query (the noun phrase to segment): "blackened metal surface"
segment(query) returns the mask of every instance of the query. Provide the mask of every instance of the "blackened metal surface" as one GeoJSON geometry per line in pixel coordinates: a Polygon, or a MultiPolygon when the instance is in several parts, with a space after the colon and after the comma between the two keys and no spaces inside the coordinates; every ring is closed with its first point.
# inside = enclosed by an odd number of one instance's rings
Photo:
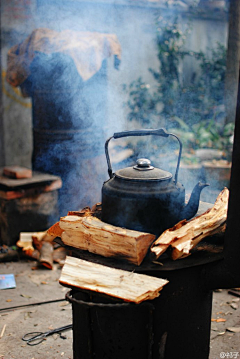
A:
{"type": "Polygon", "coordinates": [[[210,332],[212,299],[212,291],[205,291],[201,278],[202,266],[190,268],[158,274],[162,278],[167,278],[169,283],[160,294],[160,297],[153,301],[155,306],[154,317],[154,338],[159,340],[154,340],[153,354],[153,358],[170,359],[177,359],[181,358],[188,359],[207,359],[209,355],[210,332]],[[160,340],[165,337],[166,338],[164,346],[160,348],[160,340]]]}
{"type": "Polygon", "coordinates": [[[180,140],[175,134],[169,133],[163,128],[153,130],[151,129],[143,129],[139,130],[129,131],[114,133],[113,136],[108,139],[105,143],[105,151],[108,167],[108,172],[111,179],[113,174],[109,155],[108,146],[111,139],[113,138],[117,139],[122,137],[135,136],[144,136],[155,135],[165,137],[173,136],[174,138],[178,140],[179,146],[179,151],[176,170],[174,179],[176,184],[178,181],[178,174],[180,163],[182,151],[182,144],[180,140]]]}
{"type": "Polygon", "coordinates": [[[154,183],[127,181],[121,180],[115,176],[103,185],[102,192],[102,220],[107,223],[117,226],[150,233],[158,235],[166,229],[171,227],[179,221],[185,202],[185,190],[181,184],[167,183],[164,181],[154,183]]]}
{"type": "Polygon", "coordinates": [[[115,175],[111,179],[105,182],[102,189],[102,220],[113,225],[130,229],[154,234],[158,236],[165,230],[172,227],[181,220],[191,218],[197,213],[199,205],[201,190],[208,185],[200,182],[193,189],[191,196],[187,205],[185,203],[185,190],[182,184],[176,183],[172,180],[160,181],[137,180],[133,179],[126,180],[115,175]]]}
{"type": "Polygon", "coordinates": [[[174,261],[166,255],[161,256],[158,262],[157,260],[155,263],[150,260],[148,256],[145,259],[140,266],[136,267],[137,266],[126,261],[121,260],[118,258],[108,258],[85,251],[74,248],[75,247],[65,246],[61,240],[57,239],[57,242],[72,252],[73,256],[79,258],[111,267],[131,271],[148,274],[151,271],[159,272],[170,271],[175,271],[186,268],[189,268],[201,265],[206,265],[213,262],[217,262],[223,260],[223,253],[222,246],[220,246],[219,251],[215,253],[213,253],[206,251],[201,251],[183,259],[174,261]]]}
{"type": "Polygon", "coordinates": [[[110,299],[103,298],[96,294],[89,294],[74,291],[69,299],[72,303],[73,311],[73,345],[74,359],[120,359],[127,358],[152,359],[153,333],[153,312],[154,308],[152,304],[148,302],[139,304],[117,303],[110,299]]]}

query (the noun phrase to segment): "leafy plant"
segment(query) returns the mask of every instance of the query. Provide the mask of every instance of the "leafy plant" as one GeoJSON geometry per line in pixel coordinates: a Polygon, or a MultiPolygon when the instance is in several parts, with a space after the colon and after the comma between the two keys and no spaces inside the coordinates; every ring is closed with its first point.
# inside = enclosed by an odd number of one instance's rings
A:
{"type": "MultiPolygon", "coordinates": [[[[129,93],[129,99],[127,103],[129,110],[128,118],[131,122],[134,120],[144,125],[152,125],[155,121],[159,113],[158,108],[159,101],[155,98],[157,94],[151,94],[149,90],[150,89],[150,85],[143,82],[141,76],[130,84],[128,89],[129,93]]],[[[126,86],[124,86],[123,89],[126,90],[126,86]]]]}
{"type": "Polygon", "coordinates": [[[183,60],[186,55],[190,55],[188,51],[184,51],[183,48],[188,30],[184,32],[178,28],[177,18],[171,23],[166,23],[162,17],[159,17],[157,24],[157,32],[156,41],[158,52],[159,66],[159,70],[157,71],[150,69],[149,70],[152,74],[158,85],[157,87],[158,97],[163,103],[163,107],[161,113],[166,120],[177,114],[176,111],[177,110],[176,105],[180,102],[181,93],[183,89],[180,81],[179,70],[180,61],[183,60]]]}
{"type": "Polygon", "coordinates": [[[157,28],[156,41],[158,52],[159,66],[158,70],[149,69],[155,81],[155,85],[152,88],[140,78],[130,84],[129,88],[125,87],[129,94],[128,106],[130,111],[128,117],[130,121],[136,120],[142,127],[165,127],[169,129],[173,129],[181,134],[181,138],[185,148],[192,149],[207,147],[219,149],[226,149],[229,144],[229,139],[233,133],[233,124],[225,125],[225,117],[223,101],[224,95],[224,81],[226,66],[226,49],[222,44],[218,44],[216,48],[208,51],[208,55],[202,52],[194,52],[185,50],[184,47],[186,37],[190,31],[189,24],[184,31],[179,29],[178,20],[176,17],[171,24],[169,21],[163,24],[163,20],[160,16],[157,21],[157,28]],[[179,66],[181,62],[185,57],[193,57],[198,61],[201,74],[187,85],[180,79],[179,66]]]}
{"type": "Polygon", "coordinates": [[[204,120],[202,121],[191,126],[191,127],[185,124],[181,124],[179,128],[173,129],[176,134],[180,137],[185,146],[185,151],[195,150],[201,148],[212,148],[220,150],[227,150],[231,145],[231,139],[233,135],[234,127],[234,123],[229,123],[225,125],[218,123],[213,120],[204,120]]]}

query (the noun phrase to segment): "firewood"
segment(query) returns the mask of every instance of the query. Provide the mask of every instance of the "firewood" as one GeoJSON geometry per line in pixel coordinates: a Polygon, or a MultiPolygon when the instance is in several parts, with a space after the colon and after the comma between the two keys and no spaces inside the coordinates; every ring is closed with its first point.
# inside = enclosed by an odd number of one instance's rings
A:
{"type": "Polygon", "coordinates": [[[65,263],[63,267],[59,281],[62,286],[73,287],[105,294],[109,296],[121,299],[127,302],[141,303],[142,301],[151,300],[159,296],[162,289],[168,282],[167,280],[150,276],[143,274],[139,274],[105,266],[80,259],[67,256],[65,263]]]}
{"type": "MultiPolygon", "coordinates": [[[[68,211],[68,215],[73,215],[81,217],[90,216],[94,216],[100,218],[101,216],[101,203],[96,203],[92,208],[88,207],[84,207],[84,208],[78,211],[68,211]]],[[[58,221],[50,227],[47,231],[47,233],[48,235],[54,237],[52,238],[60,237],[63,231],[60,227],[59,225],[59,221],[58,221]]]]}
{"type": "Polygon", "coordinates": [[[82,217],[87,216],[92,216],[96,217],[101,218],[102,206],[100,202],[98,203],[97,203],[91,208],[87,206],[82,209],[78,211],[68,211],[68,215],[74,215],[82,217]]]}
{"type": "Polygon", "coordinates": [[[91,216],[82,217],[71,215],[70,216],[62,217],[59,223],[60,227],[63,231],[61,237],[64,244],[77,248],[101,255],[105,257],[113,257],[122,258],[137,265],[140,265],[146,255],[151,244],[155,238],[155,236],[148,233],[140,232],[114,226],[103,222],[98,218],[91,216]]]}
{"type": "Polygon", "coordinates": [[[66,257],[66,249],[62,247],[57,247],[59,248],[54,249],[53,254],[53,261],[60,264],[61,265],[63,265],[65,261],[66,257]]]}
{"type": "Polygon", "coordinates": [[[92,215],[100,219],[101,219],[102,211],[102,203],[99,202],[95,204],[91,209],[92,215]]]}
{"type": "Polygon", "coordinates": [[[53,241],[56,237],[55,235],[48,233],[48,231],[42,231],[40,232],[36,232],[32,233],[32,238],[34,246],[34,247],[40,251],[43,243],[46,242],[52,243],[53,241]]]}
{"type": "Polygon", "coordinates": [[[47,242],[43,242],[43,243],[40,250],[40,255],[39,260],[40,264],[49,269],[53,269],[53,247],[52,243],[47,242]]]}
{"type": "Polygon", "coordinates": [[[55,224],[50,227],[47,231],[47,235],[48,233],[49,235],[55,237],[53,238],[60,237],[61,237],[61,235],[63,231],[60,227],[59,224],[59,222],[56,222],[55,224]]]}
{"type": "Polygon", "coordinates": [[[40,251],[41,248],[43,243],[44,238],[46,234],[46,231],[40,231],[42,232],[37,232],[31,233],[32,241],[35,248],[40,251]]]}
{"type": "Polygon", "coordinates": [[[19,237],[19,239],[16,244],[20,249],[21,247],[23,251],[28,251],[26,250],[34,251],[34,248],[32,242],[32,232],[20,232],[19,237]]]}
{"type": "Polygon", "coordinates": [[[88,207],[85,207],[82,209],[78,211],[68,211],[68,215],[76,215],[82,217],[87,216],[92,214],[91,212],[91,208],[87,206],[88,207]]]}
{"type": "Polygon", "coordinates": [[[164,231],[156,241],[151,245],[151,252],[155,261],[158,258],[170,247],[171,251],[171,258],[174,260],[185,257],[190,254],[191,249],[195,247],[201,240],[207,237],[223,231],[224,229],[227,216],[228,202],[229,192],[227,188],[224,188],[218,196],[214,205],[214,206],[201,215],[194,218],[189,221],[184,220],[178,223],[173,227],[164,231]]]}

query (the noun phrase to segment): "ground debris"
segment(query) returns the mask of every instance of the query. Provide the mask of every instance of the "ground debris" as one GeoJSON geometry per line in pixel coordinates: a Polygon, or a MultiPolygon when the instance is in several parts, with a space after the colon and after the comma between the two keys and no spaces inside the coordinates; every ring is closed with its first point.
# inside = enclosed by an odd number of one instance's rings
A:
{"type": "Polygon", "coordinates": [[[2,338],[5,332],[6,326],[6,324],[4,324],[3,328],[0,334],[0,340],[2,338]]]}
{"type": "Polygon", "coordinates": [[[21,297],[27,298],[31,298],[33,297],[25,294],[20,294],[21,297]]]}
{"type": "Polygon", "coordinates": [[[240,327],[230,327],[226,328],[226,330],[234,333],[240,333],[240,327]]]}
{"type": "Polygon", "coordinates": [[[226,322],[226,319],[222,318],[216,318],[218,319],[212,318],[211,321],[214,322],[218,322],[216,323],[221,322],[226,322]]]}
{"type": "Polygon", "coordinates": [[[238,308],[238,304],[236,303],[231,303],[230,305],[233,309],[237,310],[238,308]]]}

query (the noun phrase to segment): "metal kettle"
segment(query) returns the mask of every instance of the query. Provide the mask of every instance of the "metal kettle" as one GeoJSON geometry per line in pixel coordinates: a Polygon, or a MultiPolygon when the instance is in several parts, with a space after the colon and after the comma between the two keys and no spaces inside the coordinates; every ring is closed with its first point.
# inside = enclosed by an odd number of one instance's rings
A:
{"type": "Polygon", "coordinates": [[[152,233],[158,236],[166,229],[171,227],[181,220],[185,219],[189,219],[197,213],[199,204],[201,191],[207,184],[199,182],[194,188],[187,205],[185,203],[185,190],[182,184],[178,182],[178,174],[182,150],[182,143],[176,135],[168,133],[164,128],[154,130],[150,129],[115,133],[105,142],[105,151],[110,179],[104,182],[102,189],[102,220],[112,225],[145,232],[152,233]],[[138,159],[135,166],[121,169],[113,173],[109,156],[108,145],[110,140],[130,136],[147,136],[154,135],[165,137],[172,136],[178,140],[180,146],[175,174],[174,178],[171,173],[161,169],[152,166],[148,159],[138,159]]]}

